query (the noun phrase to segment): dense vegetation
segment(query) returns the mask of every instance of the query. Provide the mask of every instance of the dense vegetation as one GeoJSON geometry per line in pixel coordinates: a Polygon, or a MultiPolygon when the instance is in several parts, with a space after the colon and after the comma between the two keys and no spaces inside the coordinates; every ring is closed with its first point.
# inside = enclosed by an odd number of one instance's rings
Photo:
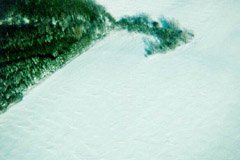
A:
{"type": "Polygon", "coordinates": [[[154,42],[148,39],[144,40],[147,45],[146,50],[146,55],[165,51],[169,49],[173,49],[183,42],[187,42],[193,35],[189,32],[181,29],[174,23],[161,18],[160,27],[158,22],[154,21],[146,15],[141,15],[130,17],[124,17],[117,22],[102,6],[96,4],[94,0],[46,0],[0,0],[0,90],[0,111],[5,111],[9,105],[21,100],[25,91],[31,86],[35,84],[61,67],[72,58],[81,53],[87,48],[96,40],[103,38],[107,33],[113,29],[126,29],[131,32],[136,32],[145,34],[154,37],[154,42]]]}
{"type": "Polygon", "coordinates": [[[10,1],[0,0],[0,85],[0,110],[5,110],[9,105],[22,99],[23,93],[27,88],[53,72],[59,68],[78,53],[90,45],[93,41],[102,37],[111,29],[112,20],[115,20],[105,10],[102,6],[98,5],[93,1],[87,0],[8,0],[10,1]]]}
{"type": "Polygon", "coordinates": [[[1,25],[0,36],[0,42],[1,46],[0,51],[0,63],[31,57],[35,55],[51,56],[55,57],[63,52],[67,49],[66,47],[76,42],[87,34],[90,36],[96,36],[97,33],[102,34],[106,28],[105,25],[107,14],[102,6],[96,5],[93,1],[85,0],[45,0],[10,0],[12,1],[0,0],[1,7],[1,18],[5,18],[1,25]]]}

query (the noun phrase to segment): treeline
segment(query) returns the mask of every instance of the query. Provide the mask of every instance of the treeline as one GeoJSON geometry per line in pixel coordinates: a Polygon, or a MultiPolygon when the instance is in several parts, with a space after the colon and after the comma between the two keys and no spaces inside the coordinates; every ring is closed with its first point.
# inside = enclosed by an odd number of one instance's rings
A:
{"type": "Polygon", "coordinates": [[[83,51],[86,48],[91,45],[93,41],[103,37],[111,30],[114,19],[103,7],[90,0],[12,0],[8,1],[4,0],[0,0],[0,84],[0,111],[5,110],[9,105],[22,99],[24,91],[29,87],[33,85],[43,78],[49,75],[64,65],[67,61],[83,51]]]}
{"type": "Polygon", "coordinates": [[[50,75],[55,71],[60,68],[68,61],[77,55],[81,53],[88,47],[92,44],[92,40],[89,36],[85,36],[78,42],[72,45],[71,48],[64,53],[59,55],[53,59],[49,57],[41,57],[37,56],[21,60],[0,66],[0,112],[6,110],[9,105],[17,102],[22,100],[24,92],[31,86],[37,83],[42,79],[50,75]]]}
{"type": "Polygon", "coordinates": [[[110,31],[116,29],[124,29],[133,32],[142,33],[154,37],[151,39],[145,38],[146,49],[146,56],[156,53],[162,53],[175,48],[183,43],[187,43],[194,35],[190,32],[181,28],[174,22],[163,18],[158,21],[153,20],[145,14],[134,16],[127,16],[117,21],[101,6],[97,4],[92,0],[0,0],[0,111],[5,111],[8,106],[21,100],[25,91],[30,87],[60,68],[71,59],[82,52],[87,48],[96,40],[103,38],[110,31]]]}

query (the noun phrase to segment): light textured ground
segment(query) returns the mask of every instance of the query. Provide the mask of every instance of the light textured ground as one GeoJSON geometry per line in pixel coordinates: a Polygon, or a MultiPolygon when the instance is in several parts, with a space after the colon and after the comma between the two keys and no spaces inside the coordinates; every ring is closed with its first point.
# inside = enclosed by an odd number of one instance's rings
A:
{"type": "Polygon", "coordinates": [[[236,0],[205,0],[199,1],[191,0],[153,0],[149,2],[145,0],[97,0],[102,4],[117,18],[123,15],[132,15],[139,12],[146,12],[155,17],[162,15],[177,19],[183,27],[193,29],[196,36],[192,43],[183,46],[165,55],[156,55],[149,58],[144,58],[144,46],[141,35],[131,34],[124,32],[113,32],[103,41],[98,42],[95,46],[32,90],[21,103],[14,106],[4,114],[0,116],[0,160],[150,160],[240,160],[240,60],[240,49],[239,45],[240,39],[240,17],[238,13],[240,8],[240,2],[236,0]]]}

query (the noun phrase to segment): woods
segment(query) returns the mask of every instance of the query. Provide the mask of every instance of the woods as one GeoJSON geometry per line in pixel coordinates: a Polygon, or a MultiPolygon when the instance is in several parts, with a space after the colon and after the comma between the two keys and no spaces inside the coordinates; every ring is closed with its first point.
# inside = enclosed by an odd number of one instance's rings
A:
{"type": "Polygon", "coordinates": [[[108,22],[114,19],[108,14],[102,6],[98,5],[93,1],[87,0],[63,0],[65,1],[55,0],[50,1],[46,0],[13,0],[9,1],[1,0],[0,3],[1,7],[0,16],[0,110],[5,110],[9,104],[16,102],[22,99],[24,90],[33,85],[43,78],[49,75],[56,70],[62,67],[65,63],[91,45],[94,40],[104,37],[111,27],[111,23],[108,22]]]}
{"type": "Polygon", "coordinates": [[[103,38],[112,30],[126,30],[130,32],[142,33],[148,36],[152,36],[153,40],[146,38],[144,41],[146,45],[146,56],[156,53],[161,53],[171,49],[174,49],[182,43],[187,43],[194,35],[190,32],[181,28],[174,22],[163,19],[159,21],[155,21],[145,14],[141,14],[136,16],[126,16],[117,21],[106,10],[103,6],[99,5],[93,0],[11,0],[0,0],[0,91],[0,111],[5,111],[9,105],[19,101],[23,98],[24,92],[30,87],[51,74],[55,71],[63,66],[70,60],[84,51],[97,40],[103,38]]]}

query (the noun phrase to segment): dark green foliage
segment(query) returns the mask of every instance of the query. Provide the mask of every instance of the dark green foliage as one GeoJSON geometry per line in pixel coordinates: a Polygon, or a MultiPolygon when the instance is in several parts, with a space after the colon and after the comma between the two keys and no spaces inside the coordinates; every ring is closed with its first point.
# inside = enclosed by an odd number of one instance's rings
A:
{"type": "Polygon", "coordinates": [[[159,22],[153,20],[145,14],[135,16],[125,17],[121,19],[116,23],[119,27],[127,30],[131,32],[136,32],[141,33],[152,36],[154,40],[152,40],[145,38],[144,41],[146,45],[145,52],[146,50],[146,56],[151,55],[155,53],[163,53],[167,51],[175,48],[183,43],[187,43],[193,36],[193,34],[189,31],[185,29],[178,27],[177,23],[173,21],[170,21],[164,18],[161,18],[159,22]]]}
{"type": "Polygon", "coordinates": [[[82,36],[88,34],[88,36],[96,36],[96,32],[100,33],[104,32],[106,28],[107,14],[102,6],[96,5],[93,1],[87,0],[13,0],[11,1],[1,0],[0,4],[4,8],[1,14],[3,19],[0,29],[0,63],[11,61],[38,55],[50,56],[54,57],[66,49],[65,47],[70,45],[80,40],[82,36]]]}
{"type": "Polygon", "coordinates": [[[118,22],[117,20],[116,25],[123,29],[125,29],[129,31],[130,32],[135,32],[147,34],[151,34],[151,32],[150,28],[152,28],[152,21],[150,17],[149,17],[145,14],[140,14],[142,15],[132,16],[128,16],[121,18],[118,22]]]}
{"type": "Polygon", "coordinates": [[[90,45],[93,41],[103,37],[112,27],[112,22],[115,21],[113,17],[105,11],[103,7],[90,0],[7,0],[0,0],[0,85],[0,111],[5,109],[11,104],[21,100],[24,92],[28,88],[60,68],[69,60],[81,52],[90,45]]]}
{"type": "Polygon", "coordinates": [[[33,57],[17,61],[17,62],[5,65],[0,67],[0,111],[6,110],[9,105],[17,102],[21,100],[23,96],[23,92],[28,88],[41,80],[63,66],[66,62],[85,50],[86,48],[90,46],[93,40],[91,37],[85,36],[78,42],[72,45],[70,49],[53,59],[49,57],[33,57]]]}

